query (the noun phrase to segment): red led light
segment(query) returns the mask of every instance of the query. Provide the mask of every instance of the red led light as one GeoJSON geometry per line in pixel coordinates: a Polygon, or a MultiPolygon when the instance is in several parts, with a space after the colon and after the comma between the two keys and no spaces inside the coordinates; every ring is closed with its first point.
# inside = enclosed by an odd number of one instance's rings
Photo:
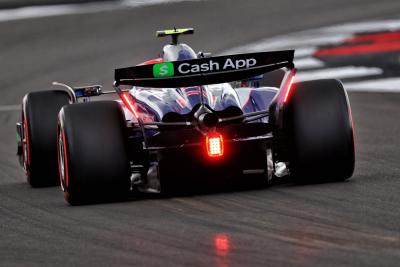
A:
{"type": "Polygon", "coordinates": [[[292,85],[294,81],[294,77],[293,75],[290,79],[289,83],[288,84],[288,85],[284,99],[284,103],[286,103],[292,89],[292,85]]]}
{"type": "Polygon", "coordinates": [[[223,155],[224,151],[223,139],[222,135],[218,134],[213,134],[215,135],[207,136],[206,139],[206,143],[208,155],[210,157],[218,157],[223,155]]]}
{"type": "Polygon", "coordinates": [[[130,96],[129,92],[124,92],[121,94],[121,98],[126,107],[132,112],[136,119],[140,118],[139,117],[135,108],[134,102],[131,95],[130,96]]]}
{"type": "Polygon", "coordinates": [[[230,248],[230,240],[228,235],[224,234],[219,234],[214,237],[214,243],[216,254],[219,256],[227,256],[229,252],[230,248]]]}

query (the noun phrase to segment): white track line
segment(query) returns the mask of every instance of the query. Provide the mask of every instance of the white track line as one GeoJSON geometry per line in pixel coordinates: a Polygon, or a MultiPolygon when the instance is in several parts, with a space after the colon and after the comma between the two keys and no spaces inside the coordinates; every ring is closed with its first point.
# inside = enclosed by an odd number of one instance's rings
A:
{"type": "Polygon", "coordinates": [[[315,46],[324,45],[335,44],[339,43],[352,36],[353,35],[348,34],[324,35],[318,32],[319,33],[298,32],[300,33],[295,33],[277,37],[264,39],[260,41],[250,44],[245,45],[230,49],[224,52],[224,54],[254,52],[260,51],[277,50],[292,49],[296,48],[296,50],[301,48],[304,50],[300,51],[300,56],[304,56],[304,54],[311,54],[315,46]]]}
{"type": "Polygon", "coordinates": [[[316,49],[316,48],[311,46],[308,46],[304,47],[296,47],[295,54],[295,58],[308,57],[312,56],[315,53],[316,49]]]}
{"type": "Polygon", "coordinates": [[[334,68],[330,68],[308,71],[302,71],[298,73],[295,77],[296,81],[302,81],[318,79],[326,79],[335,78],[339,79],[348,78],[362,77],[376,75],[380,75],[383,73],[383,69],[372,67],[363,67],[347,66],[345,67],[334,68]]]}
{"type": "Polygon", "coordinates": [[[12,9],[8,9],[0,10],[0,22],[11,21],[16,20],[27,19],[74,14],[83,14],[100,12],[105,11],[110,11],[120,9],[133,8],[152,5],[172,3],[174,2],[195,1],[201,1],[199,0],[119,0],[121,1],[109,2],[98,2],[78,4],[51,5],[41,6],[31,6],[12,9]]]}
{"type": "Polygon", "coordinates": [[[346,83],[346,89],[353,91],[360,91],[377,92],[375,91],[384,92],[395,92],[399,93],[400,91],[400,78],[384,78],[382,79],[370,80],[358,82],[350,82],[346,83]]]}
{"type": "Polygon", "coordinates": [[[310,57],[305,58],[295,59],[295,64],[297,68],[302,69],[320,68],[324,67],[324,63],[318,59],[310,57]]]}
{"type": "Polygon", "coordinates": [[[339,33],[337,32],[343,33],[366,32],[373,32],[385,30],[390,31],[399,30],[400,28],[400,20],[398,19],[391,19],[389,20],[382,20],[363,22],[353,23],[349,23],[331,26],[322,28],[324,32],[339,33]]]}

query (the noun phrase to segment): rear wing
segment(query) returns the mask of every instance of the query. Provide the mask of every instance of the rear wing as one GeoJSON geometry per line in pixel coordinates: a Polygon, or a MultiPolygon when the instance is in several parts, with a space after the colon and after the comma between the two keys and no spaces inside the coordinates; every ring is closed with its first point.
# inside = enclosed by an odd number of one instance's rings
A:
{"type": "Polygon", "coordinates": [[[165,62],[155,64],[116,69],[115,72],[115,86],[124,85],[158,88],[172,88],[221,83],[247,79],[262,74],[285,67],[290,69],[294,68],[293,60],[294,58],[294,50],[285,50],[283,51],[264,52],[211,57],[181,61],[165,62]]]}

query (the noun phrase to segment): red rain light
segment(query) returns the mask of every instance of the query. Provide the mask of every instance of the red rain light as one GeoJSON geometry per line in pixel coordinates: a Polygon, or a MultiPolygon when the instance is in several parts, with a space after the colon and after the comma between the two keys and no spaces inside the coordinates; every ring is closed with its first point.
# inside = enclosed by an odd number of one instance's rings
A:
{"type": "Polygon", "coordinates": [[[132,112],[136,119],[140,118],[139,117],[135,108],[134,102],[129,92],[124,92],[121,94],[121,98],[126,107],[132,112]]]}
{"type": "Polygon", "coordinates": [[[206,143],[208,155],[210,157],[218,157],[223,155],[224,151],[223,139],[222,135],[218,134],[213,134],[215,135],[207,136],[206,139],[206,143]]]}
{"type": "Polygon", "coordinates": [[[293,75],[290,79],[290,80],[288,84],[288,89],[287,87],[286,93],[284,99],[284,103],[286,103],[292,89],[292,85],[294,81],[294,77],[293,75]]]}
{"type": "Polygon", "coordinates": [[[227,256],[229,252],[230,248],[230,243],[229,236],[225,234],[219,234],[214,237],[214,245],[216,253],[219,256],[227,256]]]}

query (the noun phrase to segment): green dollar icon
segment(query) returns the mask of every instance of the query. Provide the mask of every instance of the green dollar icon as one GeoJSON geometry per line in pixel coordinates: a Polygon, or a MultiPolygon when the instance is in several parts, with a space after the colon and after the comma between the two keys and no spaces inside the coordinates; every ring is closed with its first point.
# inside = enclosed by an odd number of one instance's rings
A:
{"type": "Polygon", "coordinates": [[[164,62],[166,63],[162,63],[154,64],[153,67],[153,76],[157,78],[168,77],[174,76],[174,68],[173,63],[169,62],[164,62]]]}

